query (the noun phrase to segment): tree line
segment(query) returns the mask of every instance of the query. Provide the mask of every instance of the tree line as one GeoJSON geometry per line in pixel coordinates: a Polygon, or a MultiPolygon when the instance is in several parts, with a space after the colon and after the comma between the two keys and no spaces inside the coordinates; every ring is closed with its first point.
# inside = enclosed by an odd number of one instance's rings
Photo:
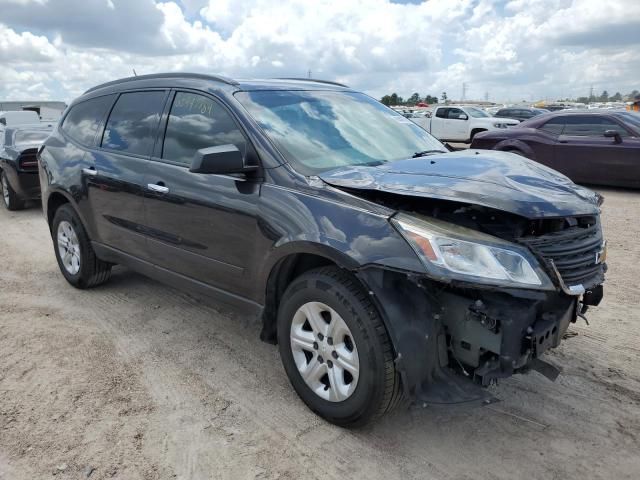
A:
{"type": "Polygon", "coordinates": [[[610,96],[606,89],[604,90],[601,95],[597,96],[593,94],[589,96],[578,97],[575,101],[581,103],[608,102],[612,102],[631,101],[640,93],[638,90],[634,90],[627,95],[623,95],[619,92],[614,93],[616,94],[610,96]]]}
{"type": "MultiPolygon", "coordinates": [[[[599,102],[612,102],[631,101],[640,93],[637,89],[626,95],[617,92],[611,96],[605,89],[600,96],[594,95],[579,97],[575,99],[567,98],[561,101],[584,103],[585,104],[599,102]]],[[[429,104],[435,104],[439,102],[438,97],[430,95],[422,97],[416,92],[406,99],[394,93],[390,95],[385,95],[380,99],[381,103],[388,106],[393,105],[414,106],[421,102],[429,104]]],[[[446,102],[448,98],[446,92],[443,92],[440,99],[441,102],[446,102]]]]}
{"type": "MultiPolygon", "coordinates": [[[[422,102],[430,104],[438,103],[438,99],[436,96],[426,95],[425,97],[421,97],[419,93],[416,92],[406,99],[404,99],[396,93],[392,93],[391,95],[385,95],[380,99],[381,103],[388,106],[393,105],[397,105],[414,106],[422,102]]],[[[443,100],[446,100],[446,93],[443,92],[443,100]]]]}

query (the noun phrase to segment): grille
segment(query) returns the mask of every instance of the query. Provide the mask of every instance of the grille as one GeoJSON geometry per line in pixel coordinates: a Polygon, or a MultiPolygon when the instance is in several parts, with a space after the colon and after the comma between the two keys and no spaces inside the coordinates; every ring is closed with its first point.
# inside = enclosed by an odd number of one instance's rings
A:
{"type": "Polygon", "coordinates": [[[589,228],[574,227],[561,231],[534,237],[524,237],[519,240],[529,246],[538,256],[548,260],[552,260],[566,285],[572,286],[581,284],[588,287],[601,282],[604,271],[604,264],[599,262],[599,255],[603,246],[603,237],[599,222],[589,228]]]}

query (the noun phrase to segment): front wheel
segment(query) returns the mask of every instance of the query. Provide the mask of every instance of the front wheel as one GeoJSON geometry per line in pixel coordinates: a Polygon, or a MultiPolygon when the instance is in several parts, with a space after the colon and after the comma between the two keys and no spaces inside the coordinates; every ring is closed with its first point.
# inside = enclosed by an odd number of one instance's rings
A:
{"type": "Polygon", "coordinates": [[[112,265],[97,258],[78,215],[70,205],[66,204],[60,207],[55,213],[51,229],[56,257],[62,274],[71,285],[78,288],[90,288],[105,282],[109,279],[112,265]]]}
{"type": "Polygon", "coordinates": [[[389,411],[399,402],[401,395],[400,379],[395,367],[390,339],[375,307],[364,290],[355,278],[340,269],[332,267],[324,267],[307,272],[293,281],[284,293],[278,313],[278,342],[283,365],[295,390],[309,408],[330,422],[342,426],[356,426],[361,425],[389,411]]]}
{"type": "Polygon", "coordinates": [[[13,189],[9,183],[5,172],[0,170],[0,187],[2,191],[3,203],[6,208],[11,211],[20,210],[25,207],[25,202],[17,194],[13,189]]]}

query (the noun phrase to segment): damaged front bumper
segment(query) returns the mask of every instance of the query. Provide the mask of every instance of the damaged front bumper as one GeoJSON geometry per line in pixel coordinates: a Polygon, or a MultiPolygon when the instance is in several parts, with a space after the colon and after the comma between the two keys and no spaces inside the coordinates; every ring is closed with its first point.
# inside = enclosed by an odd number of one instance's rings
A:
{"type": "Polygon", "coordinates": [[[419,404],[456,404],[474,402],[491,402],[493,398],[486,389],[482,388],[514,374],[534,369],[554,380],[558,372],[540,358],[546,351],[559,345],[569,325],[591,305],[598,305],[603,293],[601,282],[578,295],[567,294],[561,288],[547,291],[464,285],[443,284],[424,276],[388,270],[376,267],[360,269],[358,276],[369,289],[383,315],[396,350],[396,366],[401,375],[406,393],[419,404]]]}

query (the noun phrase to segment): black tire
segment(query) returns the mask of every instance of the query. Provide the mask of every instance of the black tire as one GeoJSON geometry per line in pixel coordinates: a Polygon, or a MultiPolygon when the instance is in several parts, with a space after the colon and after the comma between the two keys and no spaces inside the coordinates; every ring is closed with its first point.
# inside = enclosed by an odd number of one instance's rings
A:
{"type": "Polygon", "coordinates": [[[486,129],[478,129],[472,131],[470,136],[469,143],[472,143],[474,138],[476,134],[487,131],[486,129]]]}
{"type": "Polygon", "coordinates": [[[395,368],[391,341],[376,308],[359,282],[350,274],[336,267],[322,267],[308,272],[295,279],[287,288],[280,303],[278,314],[278,343],[283,364],[292,385],[300,397],[311,410],[333,424],[353,427],[360,426],[390,411],[400,402],[402,395],[400,377],[395,368]],[[309,302],[321,302],[338,313],[351,332],[359,359],[359,377],[353,393],[343,401],[329,401],[316,394],[306,383],[296,365],[292,351],[290,333],[294,316],[300,307],[309,302]]]}
{"type": "Polygon", "coordinates": [[[106,282],[110,277],[112,264],[103,261],[97,258],[91,244],[88,236],[82,224],[78,215],[74,210],[71,205],[65,204],[59,208],[55,213],[51,228],[53,243],[57,261],[62,274],[69,283],[75,287],[80,289],[91,288],[106,282]],[[58,230],[60,223],[64,221],[70,224],[77,238],[80,252],[79,256],[80,260],[79,269],[76,274],[68,271],[64,264],[60,254],[58,230]]]}
{"type": "Polygon", "coordinates": [[[0,191],[2,194],[2,203],[8,210],[13,211],[21,210],[25,208],[25,201],[19,197],[17,193],[12,188],[4,171],[0,169],[0,191]],[[6,187],[6,193],[5,190],[5,185],[6,187]]]}

